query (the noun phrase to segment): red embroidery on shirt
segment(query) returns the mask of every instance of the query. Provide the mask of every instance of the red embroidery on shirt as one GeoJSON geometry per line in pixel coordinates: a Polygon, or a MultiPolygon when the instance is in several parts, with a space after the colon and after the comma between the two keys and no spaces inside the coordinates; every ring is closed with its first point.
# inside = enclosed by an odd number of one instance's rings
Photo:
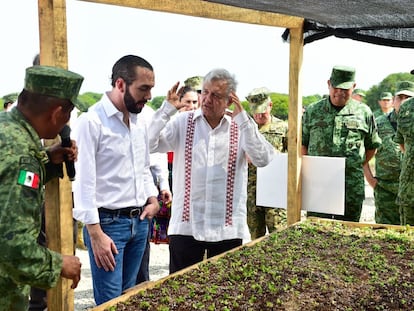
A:
{"type": "MultiPolygon", "coordinates": [[[[232,120],[230,129],[229,150],[226,196],[226,209],[225,226],[232,226],[233,201],[234,193],[234,184],[236,165],[238,146],[238,125],[232,120]]],[[[190,206],[191,184],[191,173],[192,151],[195,125],[194,124],[193,117],[194,113],[189,113],[187,124],[187,129],[185,145],[185,182],[184,199],[182,219],[183,222],[189,222],[190,218],[190,206]]]]}
{"type": "Polygon", "coordinates": [[[229,149],[228,170],[227,178],[226,205],[226,213],[225,226],[232,226],[233,201],[234,191],[234,184],[236,165],[238,145],[238,127],[236,123],[232,120],[230,131],[229,149]]]}
{"type": "Polygon", "coordinates": [[[194,113],[190,112],[188,117],[187,124],[187,129],[185,145],[185,183],[184,202],[182,218],[182,222],[188,222],[190,217],[190,204],[191,182],[191,171],[192,155],[192,151],[194,132],[194,124],[193,117],[194,113]]]}

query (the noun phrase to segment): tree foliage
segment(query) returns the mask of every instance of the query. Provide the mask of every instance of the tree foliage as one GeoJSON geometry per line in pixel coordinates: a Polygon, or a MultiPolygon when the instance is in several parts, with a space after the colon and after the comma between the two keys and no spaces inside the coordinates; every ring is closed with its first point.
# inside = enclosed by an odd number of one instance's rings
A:
{"type": "Polygon", "coordinates": [[[96,93],[92,92],[87,92],[78,96],[78,99],[89,107],[96,103],[96,102],[100,100],[103,94],[96,93]]]}
{"type": "Polygon", "coordinates": [[[366,93],[365,102],[373,111],[380,110],[378,103],[378,101],[382,92],[391,92],[393,95],[396,91],[397,83],[400,81],[410,81],[414,82],[414,76],[409,73],[394,73],[389,75],[378,84],[371,87],[366,93]]]}
{"type": "Polygon", "coordinates": [[[154,109],[155,110],[156,110],[161,107],[162,104],[165,98],[165,96],[157,96],[153,98],[151,102],[148,103],[148,105],[154,109]]]}

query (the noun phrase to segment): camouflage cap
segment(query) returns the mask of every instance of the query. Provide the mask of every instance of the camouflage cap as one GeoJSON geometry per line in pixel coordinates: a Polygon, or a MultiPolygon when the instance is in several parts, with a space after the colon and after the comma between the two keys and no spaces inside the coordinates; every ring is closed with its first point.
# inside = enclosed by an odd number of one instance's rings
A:
{"type": "Polygon", "coordinates": [[[391,100],[393,97],[391,92],[382,92],[380,95],[380,100],[391,100]]]}
{"type": "Polygon", "coordinates": [[[25,84],[24,89],[31,92],[48,96],[56,97],[62,99],[70,100],[80,111],[87,111],[86,106],[81,102],[77,98],[84,78],[80,75],[76,73],[60,68],[48,66],[35,65],[26,69],[25,84]]]}
{"type": "Polygon", "coordinates": [[[251,114],[264,113],[266,110],[271,100],[269,96],[270,92],[267,88],[263,87],[259,88],[256,88],[251,91],[247,96],[246,98],[249,103],[251,114]]]}
{"type": "Polygon", "coordinates": [[[334,66],[331,74],[330,81],[333,87],[343,89],[348,89],[352,88],[355,82],[355,69],[351,67],[343,66],[334,66]]]}
{"type": "Polygon", "coordinates": [[[360,89],[355,89],[353,92],[353,94],[359,95],[363,97],[367,96],[366,95],[364,90],[360,89]]]}
{"type": "Polygon", "coordinates": [[[197,91],[201,91],[203,86],[203,77],[201,76],[193,76],[195,77],[191,77],[187,78],[184,82],[184,85],[193,89],[197,91]]]}
{"type": "Polygon", "coordinates": [[[412,97],[414,97],[414,82],[408,81],[401,81],[397,83],[397,86],[396,90],[395,95],[402,95],[400,94],[406,95],[412,97]]]}

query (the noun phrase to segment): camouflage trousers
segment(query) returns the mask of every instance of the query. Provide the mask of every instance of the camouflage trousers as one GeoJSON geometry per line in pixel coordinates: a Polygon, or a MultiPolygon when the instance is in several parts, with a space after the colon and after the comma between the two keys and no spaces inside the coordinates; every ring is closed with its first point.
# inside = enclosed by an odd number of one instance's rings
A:
{"type": "Polygon", "coordinates": [[[279,229],[285,228],[287,225],[287,215],[285,209],[264,207],[258,206],[248,206],[247,211],[247,221],[252,240],[260,237],[266,235],[266,228],[269,233],[273,232],[279,229]]]}
{"type": "Polygon", "coordinates": [[[400,211],[401,219],[401,225],[407,225],[414,226],[414,205],[401,205],[399,211],[400,211]]]}
{"type": "Polygon", "coordinates": [[[388,189],[386,189],[379,184],[374,188],[375,208],[375,219],[376,223],[381,224],[387,224],[400,225],[401,220],[400,219],[400,214],[399,210],[400,208],[396,201],[398,190],[393,192],[388,189]]]}

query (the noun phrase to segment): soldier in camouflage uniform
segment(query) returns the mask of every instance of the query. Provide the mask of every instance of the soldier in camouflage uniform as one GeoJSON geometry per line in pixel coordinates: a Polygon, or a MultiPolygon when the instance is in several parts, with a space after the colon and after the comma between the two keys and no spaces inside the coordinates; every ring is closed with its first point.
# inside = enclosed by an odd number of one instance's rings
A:
{"type": "Polygon", "coordinates": [[[2,160],[0,166],[0,247],[0,310],[27,311],[30,286],[47,289],[55,286],[61,276],[73,280],[72,288],[76,287],[80,279],[81,265],[78,257],[59,254],[39,245],[36,240],[40,231],[41,219],[41,207],[44,197],[44,184],[53,177],[62,176],[62,163],[65,155],[71,160],[76,160],[77,147],[64,148],[58,145],[45,150],[41,142],[41,138],[54,139],[68,121],[74,105],[78,106],[77,97],[83,79],[80,75],[58,68],[43,66],[35,66],[27,69],[24,90],[19,94],[17,106],[10,111],[0,113],[0,152],[2,160]]]}
{"type": "Polygon", "coordinates": [[[313,216],[359,222],[363,201],[365,197],[365,187],[363,167],[374,155],[376,150],[381,144],[372,110],[366,105],[362,105],[350,97],[355,86],[355,69],[343,66],[335,66],[328,81],[329,97],[310,105],[303,114],[302,127],[302,154],[314,156],[346,157],[345,172],[345,215],[336,215],[308,212],[308,216],[313,216]]]}
{"type": "MultiPolygon", "coordinates": [[[[287,123],[271,115],[272,103],[269,95],[269,91],[265,88],[258,88],[251,91],[247,97],[250,107],[250,112],[258,125],[260,133],[265,137],[267,141],[271,143],[276,150],[280,152],[287,152],[287,123]]],[[[256,206],[256,190],[257,168],[249,162],[248,167],[248,175],[247,220],[252,240],[264,236],[267,228],[268,232],[270,233],[286,225],[286,209],[256,206]]]]}
{"type": "Polygon", "coordinates": [[[402,166],[400,175],[397,202],[400,208],[399,211],[400,213],[401,225],[414,225],[414,83],[406,81],[407,86],[409,89],[411,98],[408,99],[402,103],[399,112],[397,119],[397,133],[393,140],[401,146],[403,153],[402,166]]]}
{"type": "Polygon", "coordinates": [[[383,114],[376,118],[379,135],[382,141],[381,145],[377,150],[375,157],[375,171],[376,177],[373,176],[369,164],[364,165],[364,173],[368,182],[374,190],[375,206],[375,223],[400,225],[400,218],[399,207],[396,201],[398,191],[402,154],[399,145],[392,140],[395,135],[397,127],[397,118],[401,101],[409,97],[410,92],[407,88],[407,84],[404,81],[397,84],[397,89],[394,101],[390,92],[383,92],[378,102],[381,108],[383,114]]]}

